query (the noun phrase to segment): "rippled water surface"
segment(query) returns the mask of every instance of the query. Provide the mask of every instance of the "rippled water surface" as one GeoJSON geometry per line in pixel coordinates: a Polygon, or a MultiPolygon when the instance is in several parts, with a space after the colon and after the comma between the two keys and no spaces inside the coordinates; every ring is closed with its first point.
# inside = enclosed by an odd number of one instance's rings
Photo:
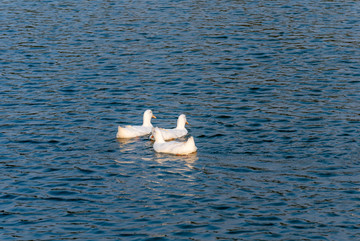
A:
{"type": "Polygon", "coordinates": [[[3,0],[0,5],[0,167],[1,173],[0,240],[317,240],[360,240],[360,150],[359,146],[360,102],[360,6],[359,1],[281,1],[224,1],[218,0],[200,1],[186,0],[182,1],[52,0],[3,0]],[[129,140],[115,140],[117,124],[141,124],[142,112],[150,108],[158,118],[153,120],[153,125],[168,128],[175,126],[177,116],[182,113],[187,114],[189,135],[193,135],[199,152],[188,156],[175,156],[155,153],[147,136],[129,140]]]}

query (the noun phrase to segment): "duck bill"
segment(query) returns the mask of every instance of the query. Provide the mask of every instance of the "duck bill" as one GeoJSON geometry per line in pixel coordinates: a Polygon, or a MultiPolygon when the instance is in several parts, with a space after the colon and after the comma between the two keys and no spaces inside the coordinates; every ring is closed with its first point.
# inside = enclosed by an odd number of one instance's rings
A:
{"type": "Polygon", "coordinates": [[[156,119],[157,118],[153,115],[152,114],[152,118],[156,119]]]}

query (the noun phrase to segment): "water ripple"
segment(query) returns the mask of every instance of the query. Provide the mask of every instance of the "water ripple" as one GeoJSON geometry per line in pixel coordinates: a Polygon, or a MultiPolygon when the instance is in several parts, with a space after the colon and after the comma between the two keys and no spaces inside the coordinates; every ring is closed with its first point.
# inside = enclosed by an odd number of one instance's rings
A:
{"type": "Polygon", "coordinates": [[[1,200],[0,217],[1,240],[95,240],[189,240],[219,239],[248,240],[355,240],[359,238],[359,136],[360,109],[359,68],[359,4],[355,2],[319,1],[290,2],[232,1],[152,1],[140,2],[102,1],[3,1],[1,6],[0,29],[0,97],[1,200]],[[155,154],[148,136],[127,140],[115,140],[117,124],[141,124],[141,113],[150,107],[157,117],[153,125],[169,128],[175,127],[177,115],[187,114],[189,134],[195,137],[198,153],[184,157],[155,154]]]}

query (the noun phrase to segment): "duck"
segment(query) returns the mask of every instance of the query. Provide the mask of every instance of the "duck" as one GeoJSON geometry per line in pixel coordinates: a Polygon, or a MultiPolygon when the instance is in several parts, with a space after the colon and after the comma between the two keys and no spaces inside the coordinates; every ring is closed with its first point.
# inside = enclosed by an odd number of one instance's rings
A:
{"type": "MultiPolygon", "coordinates": [[[[182,114],[178,117],[177,122],[177,127],[172,129],[168,129],[160,128],[159,129],[165,141],[173,139],[179,138],[186,135],[188,132],[186,128],[185,129],[185,124],[190,124],[187,122],[186,115],[182,114]]],[[[154,128],[153,129],[154,131],[154,128]]]]}
{"type": "Polygon", "coordinates": [[[153,128],[153,134],[155,141],[153,145],[153,150],[154,148],[155,152],[161,153],[165,153],[179,155],[185,155],[193,153],[197,151],[197,147],[196,147],[194,139],[192,136],[188,138],[188,140],[184,142],[174,141],[165,142],[164,137],[163,139],[162,133],[158,127],[153,128]]]}
{"type": "Polygon", "coordinates": [[[152,131],[153,125],[151,124],[151,120],[152,118],[156,118],[153,114],[152,110],[146,110],[143,115],[143,123],[141,126],[129,125],[128,125],[124,127],[118,126],[118,131],[116,135],[116,138],[132,138],[140,136],[149,135],[152,131]]]}

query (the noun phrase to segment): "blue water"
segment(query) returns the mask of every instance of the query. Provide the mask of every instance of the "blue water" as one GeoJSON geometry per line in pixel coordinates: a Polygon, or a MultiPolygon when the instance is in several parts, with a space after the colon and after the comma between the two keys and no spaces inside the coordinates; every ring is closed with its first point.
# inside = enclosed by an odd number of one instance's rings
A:
{"type": "Polygon", "coordinates": [[[214,1],[185,1],[47,0],[1,1],[0,8],[0,199],[0,240],[360,240],[360,138],[360,3],[356,1],[214,1]],[[154,153],[148,136],[125,141],[115,139],[118,124],[141,124],[142,112],[151,108],[158,119],[153,120],[153,125],[167,128],[174,127],[179,113],[187,114],[189,135],[193,135],[199,152],[185,157],[154,153]]]}

